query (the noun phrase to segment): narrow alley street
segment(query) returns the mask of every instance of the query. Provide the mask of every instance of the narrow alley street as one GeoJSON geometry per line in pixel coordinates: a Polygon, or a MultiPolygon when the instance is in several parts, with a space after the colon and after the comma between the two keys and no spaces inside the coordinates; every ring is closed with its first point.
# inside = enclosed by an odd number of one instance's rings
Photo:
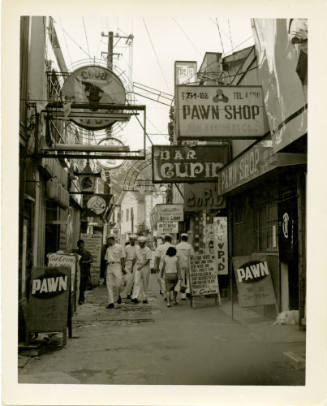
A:
{"type": "Polygon", "coordinates": [[[78,308],[73,320],[73,339],[68,339],[66,347],[60,348],[61,338],[60,334],[52,336],[38,351],[19,354],[19,383],[103,384],[194,385],[303,385],[305,381],[304,362],[296,362],[298,354],[305,354],[305,333],[298,330],[298,326],[273,325],[273,320],[264,320],[258,316],[241,320],[232,320],[230,314],[230,303],[224,303],[220,306],[209,305],[191,309],[189,301],[181,301],[178,306],[167,308],[159,293],[155,276],[151,275],[149,304],[124,303],[117,309],[106,309],[106,289],[104,285],[87,292],[86,303],[78,308]]]}

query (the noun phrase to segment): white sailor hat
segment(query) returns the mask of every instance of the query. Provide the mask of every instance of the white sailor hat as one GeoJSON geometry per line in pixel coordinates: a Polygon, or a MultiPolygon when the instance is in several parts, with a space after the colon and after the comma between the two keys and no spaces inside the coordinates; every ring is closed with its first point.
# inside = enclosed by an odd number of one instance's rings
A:
{"type": "Polygon", "coordinates": [[[187,233],[183,233],[182,232],[181,237],[188,237],[188,234],[187,233]]]}
{"type": "Polygon", "coordinates": [[[137,239],[137,235],[136,234],[132,234],[128,237],[131,239],[137,239]]]}
{"type": "Polygon", "coordinates": [[[142,236],[139,236],[138,239],[139,242],[146,242],[147,238],[146,240],[146,237],[142,236]]]}

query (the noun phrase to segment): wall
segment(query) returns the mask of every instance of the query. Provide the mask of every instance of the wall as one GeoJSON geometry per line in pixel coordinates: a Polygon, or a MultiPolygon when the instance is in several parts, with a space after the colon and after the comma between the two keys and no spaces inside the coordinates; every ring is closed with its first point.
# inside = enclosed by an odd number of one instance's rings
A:
{"type": "Polygon", "coordinates": [[[232,211],[232,256],[246,256],[255,253],[263,253],[267,255],[267,259],[272,278],[277,303],[280,303],[280,283],[279,266],[278,243],[278,205],[277,207],[279,189],[277,177],[273,175],[267,175],[251,188],[243,191],[232,197],[229,200],[232,211]]]}
{"type": "Polygon", "coordinates": [[[124,195],[121,201],[121,234],[123,238],[123,236],[132,232],[131,211],[130,209],[133,208],[134,218],[134,234],[137,229],[137,225],[142,224],[145,220],[145,206],[142,200],[141,195],[136,192],[124,192],[124,195]],[[127,221],[126,214],[127,209],[129,213],[128,215],[128,219],[127,221]]]}

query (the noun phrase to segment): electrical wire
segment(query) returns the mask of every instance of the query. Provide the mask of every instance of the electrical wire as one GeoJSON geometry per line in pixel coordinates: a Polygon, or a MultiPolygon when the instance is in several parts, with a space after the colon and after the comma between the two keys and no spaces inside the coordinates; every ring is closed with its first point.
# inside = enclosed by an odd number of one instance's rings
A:
{"type": "Polygon", "coordinates": [[[67,54],[69,58],[70,64],[71,66],[72,64],[72,60],[69,50],[68,46],[67,41],[66,35],[64,31],[63,26],[61,19],[60,17],[59,20],[61,26],[61,30],[63,34],[63,37],[64,41],[67,54]]]}
{"type": "Polygon", "coordinates": [[[172,19],[175,23],[180,29],[191,44],[194,50],[200,55],[202,55],[202,53],[196,46],[189,36],[187,34],[180,24],[173,18],[172,19]]]}
{"type": "Polygon", "coordinates": [[[169,87],[165,76],[162,68],[160,62],[158,55],[155,49],[154,45],[152,41],[151,36],[144,18],[143,17],[143,21],[147,34],[149,38],[150,43],[153,51],[156,57],[157,63],[161,72],[163,78],[165,82],[167,88],[169,91],[169,87]]]}
{"type": "Polygon", "coordinates": [[[224,54],[224,48],[221,34],[218,21],[218,19],[216,16],[216,25],[218,30],[220,41],[223,54],[224,54]]]}
{"type": "Polygon", "coordinates": [[[71,41],[83,52],[91,59],[92,59],[89,53],[82,48],[70,35],[64,28],[62,28],[63,30],[71,41]]]}
{"type": "Polygon", "coordinates": [[[86,29],[84,17],[82,17],[82,19],[84,31],[85,36],[86,40],[87,47],[89,55],[91,55],[89,46],[87,34],[86,29]]]}
{"type": "MultiPolygon", "coordinates": [[[[240,47],[240,46],[246,42],[251,39],[253,40],[253,36],[250,36],[235,46],[234,47],[234,51],[240,47]]],[[[224,53],[224,57],[227,56],[228,56],[228,55],[231,51],[230,49],[229,51],[226,51],[225,55],[224,53]]]]}
{"type": "Polygon", "coordinates": [[[232,39],[231,30],[230,19],[228,17],[228,29],[229,37],[231,45],[231,50],[233,54],[234,48],[232,39]]]}

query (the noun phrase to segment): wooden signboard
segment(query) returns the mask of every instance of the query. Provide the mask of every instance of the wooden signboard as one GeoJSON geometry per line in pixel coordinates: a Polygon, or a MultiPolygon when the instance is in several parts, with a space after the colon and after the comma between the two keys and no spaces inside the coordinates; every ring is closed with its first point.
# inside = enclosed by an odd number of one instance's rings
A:
{"type": "Polygon", "coordinates": [[[271,277],[267,260],[264,255],[259,256],[255,255],[250,256],[238,256],[232,258],[238,292],[238,299],[240,307],[251,307],[265,305],[276,305],[276,300],[271,277]]]}
{"type": "Polygon", "coordinates": [[[31,281],[29,289],[29,298],[24,310],[26,322],[26,340],[28,345],[29,338],[29,334],[35,332],[63,332],[63,344],[66,344],[67,332],[67,327],[70,323],[69,314],[69,305],[71,281],[71,273],[70,268],[61,266],[59,267],[36,267],[32,269],[31,281]]]}
{"type": "Polygon", "coordinates": [[[91,277],[91,281],[92,285],[98,285],[100,276],[101,251],[102,249],[102,233],[96,234],[88,234],[84,233],[86,234],[81,234],[81,238],[85,243],[85,249],[91,253],[93,260],[91,264],[91,271],[90,269],[91,277]]]}
{"type": "Polygon", "coordinates": [[[48,267],[60,267],[62,266],[69,267],[71,271],[71,289],[72,295],[71,293],[72,307],[73,311],[75,311],[77,307],[77,300],[79,296],[80,275],[79,268],[79,259],[80,257],[76,254],[51,253],[47,255],[48,259],[48,267]]]}
{"type": "Polygon", "coordinates": [[[215,256],[211,254],[206,253],[204,254],[198,254],[191,256],[190,277],[190,284],[192,299],[197,296],[214,295],[216,296],[216,302],[219,301],[220,303],[220,296],[217,273],[216,267],[215,256]]]}
{"type": "Polygon", "coordinates": [[[174,221],[161,221],[157,223],[157,230],[159,234],[171,234],[178,233],[178,222],[174,221]]]}

